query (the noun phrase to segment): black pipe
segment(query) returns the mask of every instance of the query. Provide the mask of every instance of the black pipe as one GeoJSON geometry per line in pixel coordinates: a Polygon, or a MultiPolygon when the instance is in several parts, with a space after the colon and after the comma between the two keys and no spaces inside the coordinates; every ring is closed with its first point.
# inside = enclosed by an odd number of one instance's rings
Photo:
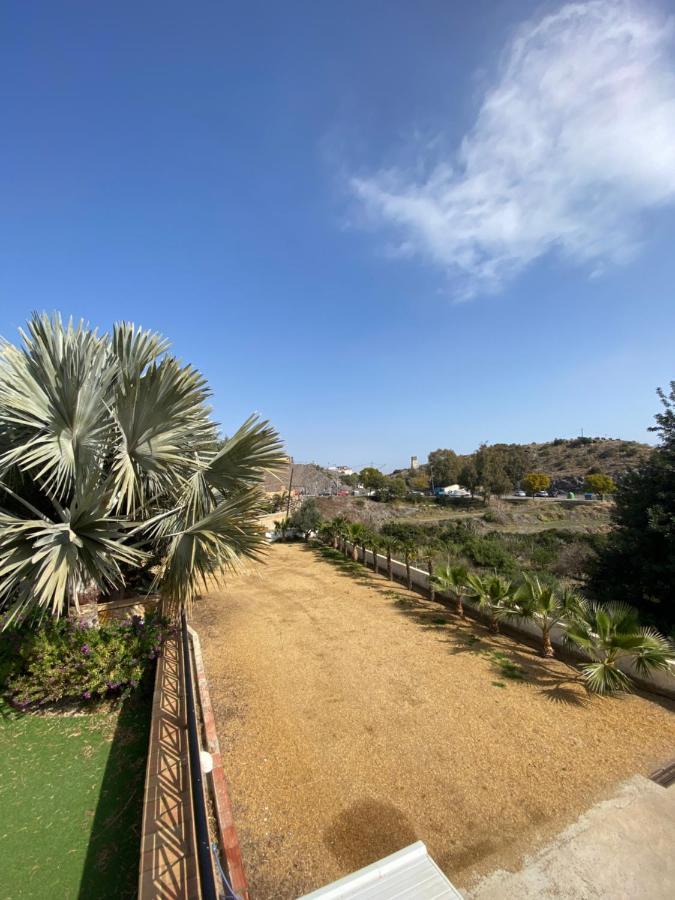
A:
{"type": "Polygon", "coordinates": [[[189,754],[189,763],[193,802],[193,809],[202,900],[217,900],[217,895],[211,858],[210,841],[203,785],[195,704],[186,616],[184,610],[181,615],[181,630],[187,712],[187,719],[189,754]]]}

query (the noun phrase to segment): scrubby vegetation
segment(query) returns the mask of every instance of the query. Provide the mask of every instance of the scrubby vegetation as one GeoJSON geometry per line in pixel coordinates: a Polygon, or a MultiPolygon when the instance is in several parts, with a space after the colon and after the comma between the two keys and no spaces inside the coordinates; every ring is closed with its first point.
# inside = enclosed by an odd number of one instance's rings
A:
{"type": "Polygon", "coordinates": [[[4,696],[15,706],[21,708],[50,704],[65,700],[94,701],[106,697],[115,698],[126,697],[151,669],[166,637],[167,623],[159,617],[151,615],[144,619],[136,616],[126,622],[108,622],[97,628],[86,628],[68,620],[47,621],[37,628],[28,626],[4,633],[0,639],[0,676],[4,696]]]}

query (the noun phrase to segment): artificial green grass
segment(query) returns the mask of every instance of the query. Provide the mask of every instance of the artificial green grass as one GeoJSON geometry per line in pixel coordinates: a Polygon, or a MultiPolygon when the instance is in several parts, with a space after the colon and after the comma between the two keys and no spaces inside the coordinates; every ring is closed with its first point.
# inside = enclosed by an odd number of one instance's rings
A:
{"type": "Polygon", "coordinates": [[[151,690],[145,683],[135,694],[115,708],[78,715],[18,713],[5,705],[0,706],[0,882],[4,899],[39,898],[98,900],[135,897],[138,877],[143,790],[150,720],[151,690]]]}

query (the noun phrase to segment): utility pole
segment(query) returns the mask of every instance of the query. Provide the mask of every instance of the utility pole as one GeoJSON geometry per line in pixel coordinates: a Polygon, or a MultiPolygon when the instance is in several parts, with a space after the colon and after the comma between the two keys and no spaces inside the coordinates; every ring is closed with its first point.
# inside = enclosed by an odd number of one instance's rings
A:
{"type": "Polygon", "coordinates": [[[289,482],[287,503],[286,516],[287,520],[290,516],[291,493],[293,481],[293,474],[294,470],[291,462],[290,467],[290,477],[289,482]]]}

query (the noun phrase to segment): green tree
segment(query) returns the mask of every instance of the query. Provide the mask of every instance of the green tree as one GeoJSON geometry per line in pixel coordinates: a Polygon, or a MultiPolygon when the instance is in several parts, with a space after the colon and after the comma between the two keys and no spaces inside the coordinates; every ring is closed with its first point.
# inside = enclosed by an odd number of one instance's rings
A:
{"type": "Polygon", "coordinates": [[[436,569],[433,576],[433,580],[435,587],[439,590],[447,592],[454,598],[457,608],[457,612],[462,619],[465,616],[463,602],[463,598],[470,595],[473,590],[468,581],[468,571],[466,567],[462,565],[447,565],[436,569]]]}
{"type": "Polygon", "coordinates": [[[418,491],[428,491],[430,486],[429,476],[423,472],[418,471],[408,479],[408,485],[411,490],[418,491]]]}
{"type": "Polygon", "coordinates": [[[427,465],[430,477],[435,487],[443,487],[448,486],[457,482],[459,473],[459,462],[456,453],[449,449],[439,449],[429,453],[427,465]]]}
{"type": "Polygon", "coordinates": [[[290,518],[289,526],[302,532],[305,541],[308,541],[311,533],[318,530],[321,523],[321,516],[315,500],[312,498],[308,498],[302,504],[293,514],[290,518]]]}
{"type": "Polygon", "coordinates": [[[511,489],[513,485],[505,470],[504,463],[505,455],[503,451],[498,448],[483,444],[474,455],[474,464],[477,475],[477,480],[482,489],[484,502],[488,503],[493,494],[501,496],[511,489]]]}
{"type": "Polygon", "coordinates": [[[384,490],[390,498],[396,499],[404,497],[408,491],[406,483],[404,479],[400,477],[395,477],[391,478],[387,478],[384,490]]]}
{"type": "Polygon", "coordinates": [[[552,629],[556,626],[566,626],[573,622],[580,612],[583,604],[580,597],[574,592],[569,590],[557,591],[550,585],[541,583],[537,576],[525,575],[522,585],[515,591],[510,608],[516,616],[532,621],[542,632],[542,656],[547,657],[554,657],[554,651],[550,637],[552,629]]]}
{"type": "Polygon", "coordinates": [[[656,415],[656,425],[651,429],[659,435],[659,443],[645,463],[624,475],[617,490],[613,514],[614,528],[609,536],[608,543],[591,573],[591,588],[595,597],[601,600],[620,600],[636,606],[645,620],[668,632],[675,631],[675,525],[675,382],[671,382],[669,394],[658,391],[664,410],[656,415]]]}
{"type": "Polygon", "coordinates": [[[470,492],[473,499],[473,497],[480,484],[480,479],[473,456],[465,460],[460,469],[458,478],[460,485],[470,492]]]}
{"type": "Polygon", "coordinates": [[[533,496],[540,491],[546,491],[549,487],[551,483],[549,476],[542,472],[530,472],[523,477],[522,484],[524,489],[533,496]]]}
{"type": "Polygon", "coordinates": [[[653,629],[640,626],[637,611],[627,604],[620,603],[588,604],[567,628],[567,639],[592,657],[594,661],[581,667],[589,691],[601,694],[607,694],[631,689],[631,678],[619,668],[619,661],[626,659],[633,663],[639,677],[648,678],[656,671],[672,671],[675,663],[675,646],[653,629]]]}
{"type": "Polygon", "coordinates": [[[253,416],[230,438],[221,443],[207,403],[210,391],[202,375],[170,355],[167,339],[125,323],[115,324],[111,335],[101,335],[83,325],[63,324],[59,316],[35,315],[30,321],[21,346],[4,343],[0,350],[0,604],[5,611],[4,625],[24,618],[32,612],[60,614],[87,606],[95,622],[98,597],[122,588],[141,571],[150,572],[169,612],[190,604],[201,584],[220,569],[233,567],[241,556],[258,558],[264,546],[264,534],[257,519],[265,504],[260,487],[266,470],[280,468],[284,459],[276,431],[253,416]]]}
{"type": "Polygon", "coordinates": [[[368,490],[382,490],[386,485],[386,476],[376,468],[372,467],[366,467],[360,471],[359,476],[360,483],[368,490]]]}
{"type": "Polygon", "coordinates": [[[359,475],[356,473],[352,473],[348,475],[340,475],[340,482],[344,485],[349,487],[354,488],[358,487],[359,481],[359,475]]]}
{"type": "Polygon", "coordinates": [[[590,473],[585,476],[584,490],[590,493],[598,494],[604,501],[605,495],[615,493],[617,489],[617,485],[610,476],[600,473],[590,473]]]}

